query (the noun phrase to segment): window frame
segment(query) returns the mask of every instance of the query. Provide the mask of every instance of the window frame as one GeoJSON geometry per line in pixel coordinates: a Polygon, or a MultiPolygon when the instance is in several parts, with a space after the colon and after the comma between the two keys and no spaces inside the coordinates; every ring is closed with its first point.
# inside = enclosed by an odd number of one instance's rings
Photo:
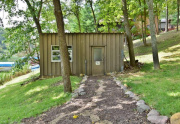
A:
{"type": "MultiPolygon", "coordinates": [[[[58,56],[58,55],[53,55],[53,52],[59,52],[59,54],[60,54],[60,50],[54,50],[52,49],[53,48],[53,46],[58,46],[59,47],[59,45],[51,45],[51,62],[61,62],[61,57],[60,57],[60,60],[53,60],[53,58],[54,56],[58,56]]],[[[72,55],[71,55],[71,60],[68,61],[73,62],[73,47],[71,45],[68,45],[67,47],[71,47],[72,55]]],[[[69,52],[69,49],[68,52],[69,52]]],[[[60,55],[59,56],[60,56],[60,55]]]]}

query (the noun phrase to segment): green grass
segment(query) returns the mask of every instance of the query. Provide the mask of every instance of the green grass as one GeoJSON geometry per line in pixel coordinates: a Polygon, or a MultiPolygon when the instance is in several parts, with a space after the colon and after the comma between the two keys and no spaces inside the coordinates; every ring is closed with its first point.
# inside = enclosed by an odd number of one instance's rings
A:
{"type": "Polygon", "coordinates": [[[11,72],[0,72],[0,85],[1,85],[6,81],[7,81],[11,80],[12,74],[11,72]]]}
{"type": "Polygon", "coordinates": [[[142,48],[144,47],[139,47],[135,49],[135,53],[139,56],[135,57],[141,62],[144,62],[145,64],[141,70],[135,73],[130,72],[126,74],[122,74],[119,78],[121,80],[125,83],[130,87],[132,91],[139,95],[146,103],[160,112],[160,114],[170,116],[175,113],[180,112],[180,35],[175,35],[173,38],[165,40],[162,42],[158,43],[159,53],[160,62],[161,68],[160,70],[154,70],[153,67],[151,51],[151,46],[146,47],[146,49],[142,48]]]}
{"type": "MultiPolygon", "coordinates": [[[[0,123],[3,124],[18,122],[19,123],[23,118],[34,117],[51,108],[51,107],[63,104],[71,98],[71,94],[63,92],[63,84],[61,83],[62,77],[56,77],[58,78],[54,78],[42,80],[38,80],[34,82],[29,83],[23,86],[20,85],[22,82],[10,85],[3,89],[0,89],[0,108],[1,106],[0,115],[0,123]]],[[[72,84],[72,88],[73,90],[77,88],[81,78],[72,75],[71,80],[72,84]]]]}

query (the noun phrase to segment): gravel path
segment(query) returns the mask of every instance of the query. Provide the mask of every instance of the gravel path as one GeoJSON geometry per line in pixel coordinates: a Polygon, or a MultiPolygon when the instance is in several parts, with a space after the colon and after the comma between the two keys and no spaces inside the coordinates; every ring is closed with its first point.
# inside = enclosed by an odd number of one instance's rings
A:
{"type": "Polygon", "coordinates": [[[149,123],[146,118],[146,113],[139,114],[136,110],[136,101],[135,101],[131,98],[127,97],[120,88],[116,84],[111,77],[107,77],[104,76],[100,77],[89,77],[87,81],[85,83],[84,89],[86,93],[86,95],[76,97],[69,102],[61,106],[53,108],[36,118],[31,118],[25,119],[21,122],[23,123],[28,124],[149,124],[149,123]],[[73,117],[74,115],[78,115],[78,116],[75,120],[73,117]]]}

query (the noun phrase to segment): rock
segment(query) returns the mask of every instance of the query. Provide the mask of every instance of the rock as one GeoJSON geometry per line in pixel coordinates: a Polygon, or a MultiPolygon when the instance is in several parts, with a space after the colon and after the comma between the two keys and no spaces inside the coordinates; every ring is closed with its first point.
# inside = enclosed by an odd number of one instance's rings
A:
{"type": "Polygon", "coordinates": [[[128,91],[125,87],[124,89],[121,89],[125,92],[124,93],[128,91]]]}
{"type": "Polygon", "coordinates": [[[146,115],[149,116],[159,116],[159,112],[153,109],[146,115]]]}
{"type": "Polygon", "coordinates": [[[134,94],[130,91],[128,91],[124,93],[127,95],[134,94]]]}
{"type": "Polygon", "coordinates": [[[135,100],[139,100],[139,97],[138,96],[134,96],[133,99],[135,100]]]}
{"type": "Polygon", "coordinates": [[[150,109],[150,107],[144,104],[140,104],[137,108],[138,112],[140,112],[141,113],[150,109]]]}
{"type": "Polygon", "coordinates": [[[84,92],[84,89],[82,88],[78,88],[78,93],[83,92],[84,92]]]}
{"type": "Polygon", "coordinates": [[[138,100],[136,104],[137,106],[141,104],[145,104],[145,101],[143,100],[139,100],[139,102],[138,100]]]}
{"type": "Polygon", "coordinates": [[[88,79],[84,79],[80,82],[82,83],[86,83],[84,82],[88,79]]]}
{"type": "Polygon", "coordinates": [[[79,95],[81,95],[81,96],[86,94],[86,92],[80,92],[79,95]]]}
{"type": "Polygon", "coordinates": [[[119,86],[121,86],[121,82],[120,81],[116,81],[116,84],[119,86]]]}
{"type": "Polygon", "coordinates": [[[121,89],[126,90],[128,89],[123,85],[121,85],[121,89]]]}
{"type": "Polygon", "coordinates": [[[78,97],[78,93],[72,93],[72,98],[74,98],[78,97]]]}
{"type": "Polygon", "coordinates": [[[158,124],[166,124],[167,120],[168,122],[168,117],[166,116],[150,116],[147,118],[151,123],[158,124]]]}
{"type": "Polygon", "coordinates": [[[90,115],[90,119],[91,117],[92,122],[96,122],[100,120],[100,118],[96,115],[92,115],[94,114],[90,115]]]}
{"type": "Polygon", "coordinates": [[[134,95],[136,94],[132,93],[128,95],[130,96],[128,97],[134,98],[136,96],[134,95]]]}
{"type": "Polygon", "coordinates": [[[180,124],[180,112],[178,113],[177,113],[171,116],[170,120],[171,124],[180,124]]]}
{"type": "Polygon", "coordinates": [[[81,84],[79,88],[82,88],[82,90],[85,86],[85,84],[81,84]]]}
{"type": "Polygon", "coordinates": [[[113,79],[115,82],[117,78],[115,77],[113,77],[113,79]]]}

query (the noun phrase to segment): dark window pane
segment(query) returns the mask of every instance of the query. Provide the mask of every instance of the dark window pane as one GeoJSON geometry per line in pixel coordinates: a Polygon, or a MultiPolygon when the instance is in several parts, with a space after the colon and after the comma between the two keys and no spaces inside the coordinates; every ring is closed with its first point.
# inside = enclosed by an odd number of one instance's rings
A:
{"type": "Polygon", "coordinates": [[[94,61],[102,61],[102,48],[94,48],[94,61]]]}

